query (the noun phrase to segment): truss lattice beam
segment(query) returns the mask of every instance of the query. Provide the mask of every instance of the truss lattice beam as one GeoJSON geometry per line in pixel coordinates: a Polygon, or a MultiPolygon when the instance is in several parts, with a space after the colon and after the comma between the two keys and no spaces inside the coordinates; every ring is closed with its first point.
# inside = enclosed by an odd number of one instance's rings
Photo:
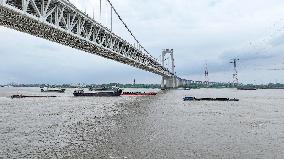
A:
{"type": "Polygon", "coordinates": [[[81,50],[126,64],[166,77],[170,77],[174,75],[166,68],[161,65],[161,64],[144,52],[140,50],[112,32],[107,28],[97,22],[86,14],[80,11],[71,3],[65,0],[0,0],[0,24],[7,27],[39,37],[55,42],[81,50]]]}

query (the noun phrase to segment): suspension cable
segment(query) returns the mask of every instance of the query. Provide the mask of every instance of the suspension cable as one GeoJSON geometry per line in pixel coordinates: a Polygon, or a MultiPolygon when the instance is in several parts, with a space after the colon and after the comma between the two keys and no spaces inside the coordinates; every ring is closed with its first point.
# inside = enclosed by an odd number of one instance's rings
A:
{"type": "Polygon", "coordinates": [[[124,26],[128,31],[140,47],[152,58],[155,59],[141,44],[138,40],[134,35],[127,25],[126,24],[118,13],[116,9],[114,7],[110,0],[107,0],[113,10],[118,17],[121,22],[122,22],[124,26]]]}

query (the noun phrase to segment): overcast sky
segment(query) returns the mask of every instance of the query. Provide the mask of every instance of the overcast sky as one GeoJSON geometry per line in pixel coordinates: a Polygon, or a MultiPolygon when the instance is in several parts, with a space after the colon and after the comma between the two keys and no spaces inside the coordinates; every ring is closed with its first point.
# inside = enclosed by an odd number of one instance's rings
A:
{"type": "MultiPolygon", "coordinates": [[[[232,81],[233,66],[229,64],[230,59],[239,57],[239,78],[241,82],[250,83],[284,82],[284,0],[278,0],[164,0],[112,0],[113,4],[131,29],[144,46],[153,56],[158,58],[163,48],[173,48],[176,60],[176,71],[179,77],[196,80],[204,80],[204,65],[208,64],[210,81],[232,81]]],[[[0,84],[12,82],[21,83],[106,83],[110,82],[131,83],[135,77],[138,83],[159,83],[161,79],[159,76],[109,60],[64,46],[6,28],[0,26],[0,84]]],[[[99,0],[69,0],[76,6],[90,15],[95,14],[95,19],[108,27],[110,22],[109,8],[105,2],[103,6],[103,17],[99,19],[99,0]]],[[[131,39],[119,22],[115,18],[114,32],[126,39],[131,39]]]]}

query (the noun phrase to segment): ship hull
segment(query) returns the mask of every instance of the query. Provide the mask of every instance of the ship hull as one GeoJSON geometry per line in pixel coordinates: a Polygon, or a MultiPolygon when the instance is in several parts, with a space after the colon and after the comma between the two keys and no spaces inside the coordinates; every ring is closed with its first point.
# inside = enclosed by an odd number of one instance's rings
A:
{"type": "Polygon", "coordinates": [[[236,88],[239,90],[258,90],[255,88],[236,88]]]}
{"type": "Polygon", "coordinates": [[[56,93],[65,93],[65,89],[53,90],[47,90],[41,89],[41,92],[49,92],[53,93],[51,92],[56,93]]]}
{"type": "Polygon", "coordinates": [[[118,88],[112,88],[107,91],[102,91],[88,92],[84,92],[84,90],[75,90],[73,94],[76,97],[105,97],[120,96],[122,94],[122,90],[118,88]]]}
{"type": "Polygon", "coordinates": [[[93,97],[91,96],[96,97],[108,97],[115,96],[119,96],[122,94],[118,92],[117,93],[111,92],[99,92],[97,93],[74,93],[72,94],[76,97],[85,97],[83,96],[89,97],[93,97]]]}
{"type": "Polygon", "coordinates": [[[128,92],[125,92],[121,95],[126,96],[154,96],[158,94],[153,92],[149,93],[145,93],[137,92],[132,93],[128,92]]]}

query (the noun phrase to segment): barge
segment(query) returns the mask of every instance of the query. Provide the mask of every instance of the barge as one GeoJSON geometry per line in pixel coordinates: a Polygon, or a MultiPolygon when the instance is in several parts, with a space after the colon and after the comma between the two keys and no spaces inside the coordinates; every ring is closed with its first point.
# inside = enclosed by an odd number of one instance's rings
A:
{"type": "Polygon", "coordinates": [[[121,95],[128,96],[154,96],[158,94],[155,92],[147,92],[149,93],[143,92],[123,92],[123,94],[121,95]]]}
{"type": "Polygon", "coordinates": [[[84,92],[84,90],[75,90],[73,94],[76,97],[84,97],[84,96],[88,97],[93,96],[98,97],[102,97],[107,96],[105,97],[112,96],[120,96],[122,94],[122,90],[121,89],[116,87],[111,87],[113,88],[105,89],[100,91],[96,91],[84,92]]]}
{"type": "Polygon", "coordinates": [[[52,92],[61,93],[65,93],[65,90],[67,89],[57,88],[45,88],[47,89],[41,88],[41,92],[52,92]]]}
{"type": "Polygon", "coordinates": [[[240,87],[236,89],[239,90],[258,90],[256,88],[252,88],[244,87],[240,87]]]}
{"type": "Polygon", "coordinates": [[[12,99],[17,98],[54,98],[58,96],[34,96],[36,95],[32,96],[21,95],[23,94],[19,95],[12,95],[11,97],[12,99]]]}
{"type": "Polygon", "coordinates": [[[186,101],[239,101],[239,99],[233,98],[234,99],[226,98],[203,98],[189,97],[184,97],[183,100],[186,101]]]}

